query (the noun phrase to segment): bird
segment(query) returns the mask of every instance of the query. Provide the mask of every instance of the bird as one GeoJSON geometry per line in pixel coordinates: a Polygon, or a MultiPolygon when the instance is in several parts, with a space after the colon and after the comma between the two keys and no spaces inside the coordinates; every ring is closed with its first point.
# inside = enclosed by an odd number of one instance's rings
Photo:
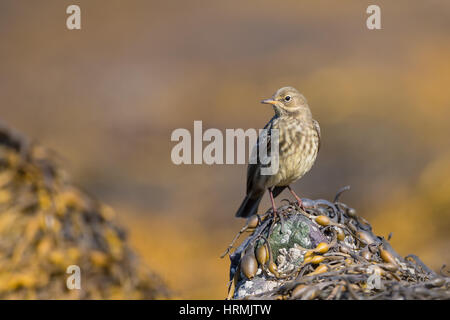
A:
{"type": "Polygon", "coordinates": [[[292,193],[301,209],[305,210],[301,199],[294,191],[290,185],[301,178],[312,168],[321,145],[321,132],[319,124],[313,117],[306,98],[297,90],[292,87],[283,87],[276,91],[272,98],[263,100],[260,102],[272,106],[275,114],[265,126],[263,131],[259,136],[251,154],[257,154],[257,160],[248,164],[247,175],[246,195],[235,215],[237,217],[247,218],[256,214],[261,200],[266,190],[268,190],[272,206],[273,215],[277,217],[277,211],[274,199],[286,188],[292,193]],[[278,171],[273,174],[262,174],[261,170],[271,165],[262,162],[259,156],[259,148],[266,147],[268,157],[272,154],[271,145],[272,129],[278,129],[278,171]]]}

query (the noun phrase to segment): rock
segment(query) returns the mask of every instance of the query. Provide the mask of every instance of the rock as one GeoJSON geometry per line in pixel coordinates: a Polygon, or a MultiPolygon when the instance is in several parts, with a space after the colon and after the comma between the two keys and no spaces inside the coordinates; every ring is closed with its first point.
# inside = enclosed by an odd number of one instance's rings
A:
{"type": "Polygon", "coordinates": [[[230,256],[230,279],[233,280],[228,297],[236,299],[390,299],[450,299],[449,278],[444,275],[439,275],[432,271],[415,254],[403,258],[394,250],[387,240],[374,234],[370,225],[364,218],[358,216],[355,210],[338,201],[337,196],[334,203],[322,199],[316,200],[302,199],[308,206],[305,212],[299,212],[297,206],[292,204],[278,208],[279,215],[283,217],[283,224],[278,217],[272,229],[273,217],[270,210],[260,217],[262,221],[254,230],[230,256]],[[243,253],[263,245],[268,245],[272,260],[258,264],[256,275],[250,279],[238,271],[243,253]],[[316,223],[316,217],[326,215],[330,221],[323,226],[316,223]]]}
{"type": "MultiPolygon", "coordinates": [[[[283,223],[276,223],[270,236],[267,238],[270,244],[272,256],[277,265],[278,272],[290,272],[301,264],[305,253],[305,249],[312,249],[322,242],[328,242],[327,238],[320,230],[316,223],[298,212],[294,214],[290,214],[283,219],[283,223]]],[[[235,298],[242,298],[248,295],[259,294],[272,290],[280,285],[282,282],[276,279],[268,280],[261,268],[258,268],[257,275],[250,280],[246,279],[244,275],[240,275],[240,280],[237,286],[235,298]]],[[[237,265],[240,260],[240,255],[243,249],[249,242],[244,242],[230,257],[232,264],[230,274],[234,275],[237,265]]],[[[266,235],[268,231],[268,224],[262,224],[255,230],[254,234],[259,234],[266,235]]],[[[264,244],[264,240],[259,240],[257,247],[264,244]]]]}
{"type": "Polygon", "coordinates": [[[128,244],[125,231],[115,220],[113,210],[80,190],[71,183],[66,172],[58,165],[48,150],[34,143],[30,143],[24,138],[6,128],[0,127],[0,299],[152,299],[168,296],[168,290],[159,277],[140,261],[128,244]],[[66,282],[69,276],[67,271],[70,265],[79,266],[81,274],[81,289],[69,290],[66,282]]]}
{"type": "Polygon", "coordinates": [[[327,240],[325,236],[320,231],[317,224],[300,214],[289,215],[289,217],[283,222],[283,228],[281,223],[277,223],[274,228],[269,240],[274,256],[274,260],[277,260],[279,254],[281,249],[285,249],[288,250],[294,248],[294,246],[298,246],[309,249],[315,248],[320,242],[326,242],[327,240]]]}

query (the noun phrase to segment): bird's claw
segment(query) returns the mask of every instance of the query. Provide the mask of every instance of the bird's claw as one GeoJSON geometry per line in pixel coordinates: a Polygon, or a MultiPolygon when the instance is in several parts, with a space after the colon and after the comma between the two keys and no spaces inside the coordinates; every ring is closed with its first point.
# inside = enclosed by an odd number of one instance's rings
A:
{"type": "Polygon", "coordinates": [[[279,213],[276,209],[275,211],[272,211],[272,220],[271,225],[268,232],[267,236],[269,239],[274,230],[274,228],[278,221],[280,222],[280,233],[283,233],[285,229],[285,218],[287,214],[287,213],[283,211],[279,213]]]}

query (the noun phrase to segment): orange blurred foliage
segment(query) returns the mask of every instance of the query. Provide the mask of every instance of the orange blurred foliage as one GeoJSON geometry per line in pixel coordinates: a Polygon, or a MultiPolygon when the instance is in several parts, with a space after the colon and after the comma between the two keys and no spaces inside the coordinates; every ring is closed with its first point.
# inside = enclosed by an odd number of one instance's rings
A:
{"type": "MultiPolygon", "coordinates": [[[[331,199],[338,188],[349,184],[353,189],[342,198],[373,224],[377,234],[384,235],[393,232],[393,246],[402,254],[415,253],[436,270],[449,260],[449,198],[450,106],[450,2],[377,1],[382,11],[382,30],[368,31],[365,25],[367,3],[358,1],[344,3],[330,0],[310,1],[259,1],[256,7],[252,1],[169,1],[77,1],[82,10],[82,31],[65,30],[65,9],[70,1],[40,2],[5,0],[0,6],[0,35],[2,39],[0,85],[0,112],[6,122],[54,149],[65,158],[66,164],[78,184],[117,209],[121,221],[128,226],[132,242],[151,267],[163,275],[181,298],[225,298],[229,262],[218,258],[242,223],[233,217],[245,191],[245,166],[175,166],[170,159],[170,134],[176,127],[192,130],[193,120],[203,120],[203,128],[261,128],[272,115],[272,111],[258,103],[283,85],[294,85],[307,97],[314,115],[322,127],[323,145],[313,170],[293,187],[304,197],[331,199]]],[[[261,210],[270,204],[265,198],[261,210]]]]}

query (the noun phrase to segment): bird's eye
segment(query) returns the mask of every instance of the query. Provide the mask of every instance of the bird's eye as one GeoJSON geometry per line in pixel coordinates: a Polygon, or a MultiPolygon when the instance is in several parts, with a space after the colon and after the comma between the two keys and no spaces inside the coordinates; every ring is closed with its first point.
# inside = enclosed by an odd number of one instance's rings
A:
{"type": "Polygon", "coordinates": [[[290,101],[291,99],[291,97],[289,96],[287,96],[283,99],[286,101],[290,101]]]}

